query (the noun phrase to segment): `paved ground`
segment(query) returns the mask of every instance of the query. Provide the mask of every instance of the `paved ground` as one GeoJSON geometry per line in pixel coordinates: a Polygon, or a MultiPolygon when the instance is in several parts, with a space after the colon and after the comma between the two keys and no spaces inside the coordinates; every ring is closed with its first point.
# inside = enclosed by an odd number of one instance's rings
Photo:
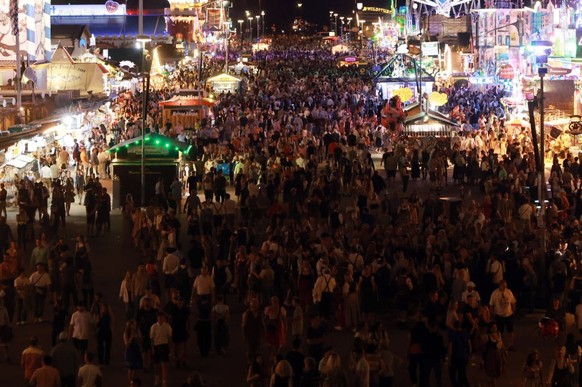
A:
{"type": "MultiPolygon", "coordinates": [[[[138,254],[121,237],[121,216],[117,209],[112,214],[112,231],[104,237],[90,240],[91,254],[95,272],[95,290],[104,293],[107,302],[111,304],[117,319],[115,326],[111,365],[103,370],[105,384],[112,387],[127,385],[123,362],[122,329],[123,304],[117,299],[119,285],[127,268],[134,270],[139,260],[138,254]]],[[[228,301],[231,306],[232,316],[230,323],[231,335],[231,344],[229,354],[223,357],[213,354],[208,358],[200,358],[194,338],[188,343],[187,357],[190,368],[201,372],[207,380],[208,386],[244,386],[246,377],[245,349],[241,337],[240,327],[242,307],[232,295],[228,301]]],[[[523,362],[528,352],[535,348],[541,350],[544,364],[548,365],[555,346],[552,340],[544,340],[537,336],[536,323],[541,314],[519,318],[517,322],[516,352],[510,354],[509,362],[505,376],[498,386],[517,386],[522,385],[521,371],[523,362]]],[[[23,386],[22,370],[18,364],[20,352],[25,348],[29,335],[39,335],[41,346],[46,350],[50,350],[50,321],[39,324],[31,324],[15,328],[16,337],[10,348],[11,357],[15,364],[0,364],[0,386],[23,386]]],[[[390,312],[379,317],[389,326],[393,352],[404,358],[407,345],[407,333],[394,328],[394,317],[390,312]]],[[[69,217],[66,232],[67,239],[72,246],[76,234],[85,232],[84,215],[84,208],[75,204],[69,217]]],[[[351,333],[332,331],[328,338],[328,343],[337,349],[339,353],[347,354],[352,343],[351,333]]],[[[485,373],[477,366],[471,366],[469,372],[472,385],[486,385],[485,373]]],[[[171,368],[170,386],[178,386],[185,381],[188,371],[171,368]]],[[[409,386],[405,367],[404,365],[397,370],[394,386],[409,386]]],[[[153,386],[153,376],[150,374],[141,375],[145,386],[153,386]]],[[[411,183],[411,189],[422,191],[421,182],[411,183]]],[[[15,210],[9,212],[9,222],[14,226],[15,210]]],[[[445,194],[453,194],[456,187],[448,187],[445,194]]],[[[446,370],[443,377],[445,385],[449,385],[446,370]]],[[[89,344],[94,351],[96,344],[94,340],[89,344]]],[[[47,317],[51,316],[48,310],[47,317]]]]}

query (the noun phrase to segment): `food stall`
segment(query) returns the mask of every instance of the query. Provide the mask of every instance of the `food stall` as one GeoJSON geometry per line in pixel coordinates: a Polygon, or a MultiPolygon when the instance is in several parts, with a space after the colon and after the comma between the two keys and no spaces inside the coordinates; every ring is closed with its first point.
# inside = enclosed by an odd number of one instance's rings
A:
{"type": "Polygon", "coordinates": [[[175,95],[170,99],[158,103],[162,108],[162,118],[164,123],[169,123],[174,127],[180,126],[186,129],[198,128],[202,119],[209,116],[212,108],[216,104],[215,100],[197,95],[175,95]]]}

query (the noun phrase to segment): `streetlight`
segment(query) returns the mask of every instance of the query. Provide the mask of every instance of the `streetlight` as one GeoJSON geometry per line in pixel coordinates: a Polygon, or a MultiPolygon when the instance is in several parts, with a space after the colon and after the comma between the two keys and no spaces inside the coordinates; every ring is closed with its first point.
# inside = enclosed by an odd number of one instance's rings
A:
{"type": "Polygon", "coordinates": [[[256,15],[255,18],[256,18],[257,30],[257,39],[260,39],[260,17],[261,17],[260,15],[256,15]]]}
{"type": "Polygon", "coordinates": [[[253,24],[252,26],[253,18],[254,17],[248,17],[249,25],[249,39],[252,45],[252,30],[253,24]]]}
{"type": "Polygon", "coordinates": [[[338,34],[338,13],[334,13],[333,15],[335,19],[335,23],[334,24],[335,28],[334,29],[336,37],[338,34]]]}
{"type": "Polygon", "coordinates": [[[244,20],[240,19],[238,20],[239,26],[239,30],[241,37],[241,50],[242,52],[243,44],[244,35],[243,32],[243,26],[244,20]]]}
{"type": "Polygon", "coordinates": [[[331,32],[333,29],[333,17],[334,13],[333,11],[329,11],[330,25],[330,27],[329,31],[331,32]]]}
{"type": "Polygon", "coordinates": [[[264,38],[265,32],[265,11],[263,11],[265,10],[261,11],[262,21],[262,34],[264,38]]]}
{"type": "Polygon", "coordinates": [[[347,37],[348,43],[350,39],[351,21],[354,19],[351,17],[347,17],[347,22],[348,26],[347,37]]]}
{"type": "Polygon", "coordinates": [[[344,21],[345,17],[341,16],[340,18],[341,24],[340,34],[340,38],[343,40],[344,25],[344,21]]]}

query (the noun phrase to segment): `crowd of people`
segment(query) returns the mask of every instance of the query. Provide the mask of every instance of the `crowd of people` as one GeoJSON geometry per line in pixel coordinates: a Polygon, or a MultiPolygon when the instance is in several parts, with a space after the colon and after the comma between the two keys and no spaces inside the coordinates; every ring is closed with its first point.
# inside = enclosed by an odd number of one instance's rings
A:
{"type": "MultiPolygon", "coordinates": [[[[567,335],[566,312],[575,313],[578,328],[582,328],[582,308],[578,283],[581,203],[580,163],[575,155],[554,159],[549,184],[546,220],[536,218],[537,176],[531,143],[525,131],[506,128],[496,102],[503,93],[498,87],[482,93],[468,88],[450,90],[449,104],[477,119],[475,129],[452,142],[427,142],[390,135],[376,136],[384,103],[376,98],[373,86],[355,70],[337,68],[337,60],[318,40],[292,38],[274,42],[269,51],[256,53],[258,73],[246,75],[247,94],[223,94],[196,137],[181,176],[156,182],[155,197],[142,209],[129,194],[122,201],[123,246],[134,250],[143,260],[120,277],[119,301],[124,307],[123,316],[113,316],[111,303],[96,289],[90,243],[110,231],[111,199],[102,181],[110,177],[104,150],[120,141],[141,135],[141,97],[128,95],[115,103],[116,119],[70,149],[55,149],[54,157],[47,157],[34,181],[24,177],[17,183],[16,237],[5,215],[0,220],[2,303],[0,310],[0,339],[5,360],[17,326],[49,318],[43,307],[50,303],[52,351],[44,352],[34,336],[20,358],[26,382],[52,386],[97,385],[106,383],[116,317],[123,320],[124,361],[128,384],[137,386],[153,372],[155,385],[167,385],[173,369],[195,368],[190,334],[194,331],[200,357],[244,356],[228,351],[232,335],[244,337],[249,372],[240,378],[250,386],[392,386],[395,374],[405,363],[411,385],[441,385],[445,368],[453,386],[470,386],[466,370],[471,362],[480,363],[491,385],[502,384],[508,357],[515,356],[515,314],[548,306],[547,317],[558,324],[556,340],[560,347],[548,373],[535,351],[524,360],[524,381],[529,386],[577,384],[580,348],[574,335],[567,335]],[[64,238],[70,206],[78,200],[86,209],[87,231],[70,246],[64,238]],[[400,331],[411,334],[406,359],[396,354],[389,339],[400,331]],[[349,353],[329,345],[336,330],[353,341],[349,353]],[[445,201],[438,196],[449,185],[457,186],[458,199],[445,201]],[[244,305],[240,326],[231,314],[231,306],[244,305]],[[540,249],[539,233],[547,234],[547,249],[540,249]],[[397,321],[386,318],[396,310],[397,321]]],[[[160,122],[158,101],[171,95],[170,85],[149,98],[147,123],[151,130],[179,137],[169,123],[160,122]]],[[[204,385],[200,373],[193,372],[186,386],[204,385]]],[[[10,199],[2,186],[0,205],[10,199]]]]}

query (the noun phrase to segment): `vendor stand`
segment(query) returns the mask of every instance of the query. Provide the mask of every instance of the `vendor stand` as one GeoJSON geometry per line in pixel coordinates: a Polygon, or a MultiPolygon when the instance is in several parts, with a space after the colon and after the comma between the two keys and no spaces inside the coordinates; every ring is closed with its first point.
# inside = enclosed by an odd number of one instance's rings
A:
{"type": "Polygon", "coordinates": [[[218,94],[230,92],[231,93],[236,93],[240,91],[240,87],[241,79],[237,77],[224,73],[223,73],[207,79],[205,83],[209,84],[213,91],[218,94]]]}
{"type": "Polygon", "coordinates": [[[199,128],[201,121],[209,115],[212,107],[216,104],[216,101],[212,99],[194,95],[176,95],[170,99],[158,103],[162,108],[162,118],[164,123],[170,123],[174,127],[180,126],[186,129],[199,128]]]}
{"type": "Polygon", "coordinates": [[[135,203],[148,203],[155,195],[155,186],[160,177],[164,179],[164,187],[168,188],[178,174],[178,167],[183,154],[189,152],[191,145],[154,133],[150,133],[145,136],[145,190],[146,200],[142,202],[140,189],[141,185],[141,164],[142,152],[141,136],[118,144],[107,151],[110,155],[113,179],[113,207],[119,207],[128,193],[132,195],[135,203]]]}

